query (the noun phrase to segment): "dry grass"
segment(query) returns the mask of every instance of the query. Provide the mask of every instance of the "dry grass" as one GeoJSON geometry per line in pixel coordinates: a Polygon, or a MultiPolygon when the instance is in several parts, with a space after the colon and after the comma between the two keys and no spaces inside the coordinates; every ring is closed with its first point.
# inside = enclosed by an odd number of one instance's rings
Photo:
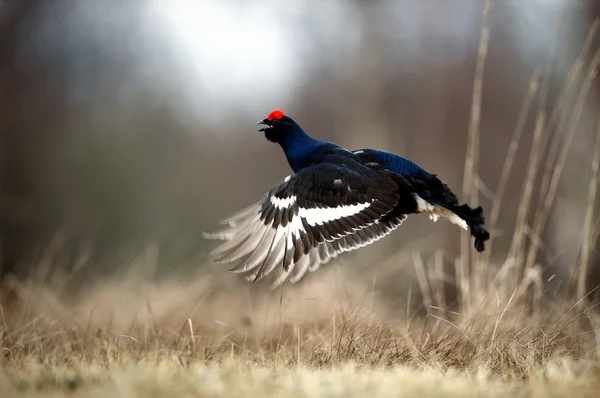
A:
{"type": "Polygon", "coordinates": [[[214,365],[197,364],[185,367],[172,359],[158,363],[149,360],[125,365],[116,364],[107,369],[103,366],[75,363],[68,367],[58,366],[51,369],[35,364],[28,364],[17,370],[4,371],[0,376],[0,394],[4,396],[35,397],[40,395],[42,390],[45,396],[62,396],[66,393],[73,397],[161,397],[165,396],[236,397],[276,396],[297,397],[366,397],[370,396],[393,397],[425,397],[434,396],[457,397],[473,396],[486,397],[596,397],[599,384],[595,376],[597,369],[580,370],[568,363],[556,364],[536,373],[527,381],[506,381],[491,377],[485,372],[470,374],[452,371],[442,371],[436,368],[416,369],[398,367],[390,369],[361,369],[350,364],[324,372],[308,368],[277,371],[240,364],[214,365]]]}
{"type": "Polygon", "coordinates": [[[331,267],[302,285],[288,288],[281,301],[278,292],[257,291],[256,286],[224,281],[209,273],[187,283],[157,284],[140,282],[127,278],[100,284],[69,300],[57,298],[57,291],[43,284],[12,284],[19,297],[1,308],[0,396],[116,395],[121,396],[249,396],[273,394],[296,396],[353,396],[380,395],[425,396],[443,394],[456,397],[471,394],[494,397],[522,395],[561,396],[568,391],[585,397],[600,385],[596,327],[598,320],[592,309],[580,309],[575,305],[562,313],[546,310],[532,318],[528,305],[513,292],[495,291],[480,304],[471,318],[432,306],[426,313],[413,313],[406,301],[391,303],[373,296],[373,292],[331,267]]]}

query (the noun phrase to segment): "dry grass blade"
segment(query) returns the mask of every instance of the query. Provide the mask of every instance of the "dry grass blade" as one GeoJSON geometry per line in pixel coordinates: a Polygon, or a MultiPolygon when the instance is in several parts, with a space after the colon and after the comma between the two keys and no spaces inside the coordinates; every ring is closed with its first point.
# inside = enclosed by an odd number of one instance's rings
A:
{"type": "Polygon", "coordinates": [[[424,303],[425,307],[428,308],[433,305],[433,300],[431,290],[424,263],[419,253],[413,253],[413,262],[417,276],[417,280],[419,284],[421,291],[423,295],[424,303]]]}
{"type": "MultiPolygon", "coordinates": [[[[517,221],[509,251],[508,258],[514,258],[519,265],[521,262],[524,238],[524,233],[533,193],[534,182],[536,177],[540,156],[540,146],[542,133],[544,130],[544,125],[545,119],[543,115],[538,115],[534,131],[532,145],[530,151],[529,163],[528,163],[524,185],[517,214],[517,221]]],[[[521,279],[523,273],[529,268],[527,267],[516,274],[517,280],[521,279]]]]}
{"type": "Polygon", "coordinates": [[[595,217],[595,208],[598,184],[598,174],[600,163],[600,116],[597,122],[597,130],[592,162],[591,163],[591,172],[588,191],[588,202],[586,208],[586,214],[584,220],[580,262],[578,267],[572,267],[573,270],[578,269],[578,273],[576,295],[581,296],[585,295],[586,283],[590,262],[590,256],[593,249],[592,242],[593,237],[592,232],[592,225],[595,217]]]}
{"type": "MultiPolygon", "coordinates": [[[[473,89],[471,107],[471,114],[469,126],[463,180],[463,196],[472,203],[478,203],[478,193],[474,183],[476,178],[477,162],[479,155],[479,141],[481,117],[483,84],[485,68],[485,62],[487,57],[490,35],[489,20],[489,16],[492,3],[491,0],[486,0],[482,13],[482,23],[473,89]]],[[[470,237],[466,234],[461,234],[460,284],[462,301],[463,306],[467,307],[471,288],[469,279],[471,274],[469,270],[470,237]]]]}
{"type": "Polygon", "coordinates": [[[495,341],[499,325],[507,311],[508,308],[512,302],[514,298],[517,291],[517,288],[515,288],[507,303],[503,310],[498,317],[494,325],[494,328],[492,334],[491,340],[492,344],[495,341]]]}
{"type": "Polygon", "coordinates": [[[429,278],[430,281],[434,281],[433,295],[435,299],[435,304],[445,308],[446,306],[447,308],[445,289],[444,285],[447,279],[445,275],[444,269],[444,265],[443,254],[442,250],[437,249],[434,253],[433,267],[429,267],[431,271],[431,275],[429,278]]]}
{"type": "Polygon", "coordinates": [[[194,347],[196,346],[195,341],[194,329],[193,327],[192,320],[188,318],[187,321],[189,331],[192,350],[193,350],[197,349],[194,347]]]}
{"type": "MultiPolygon", "coordinates": [[[[568,105],[585,64],[586,59],[600,25],[600,20],[595,19],[589,29],[586,40],[582,48],[580,55],[573,65],[566,78],[559,97],[550,117],[547,128],[548,133],[554,131],[561,132],[565,130],[569,120],[568,115],[569,109],[568,105]]],[[[546,161],[540,187],[540,206],[543,200],[543,196],[547,191],[553,169],[556,163],[559,151],[563,137],[559,134],[547,134],[546,145],[550,147],[547,151],[546,161]]]]}
{"type": "MultiPolygon", "coordinates": [[[[516,126],[514,130],[500,175],[498,186],[490,212],[489,221],[489,229],[494,230],[498,221],[500,213],[501,205],[512,169],[516,155],[519,146],[526,122],[528,118],[533,100],[538,91],[540,76],[540,70],[536,70],[530,80],[528,92],[524,100],[518,117],[516,126]]],[[[488,264],[493,240],[492,238],[488,244],[488,249],[484,256],[483,262],[488,264]]]]}
{"type": "MultiPolygon", "coordinates": [[[[584,82],[574,108],[574,113],[569,124],[569,128],[566,134],[565,141],[561,149],[558,160],[553,171],[547,193],[543,194],[544,199],[542,208],[537,212],[533,223],[532,232],[534,236],[541,236],[546,224],[550,210],[552,206],[560,180],[576,131],[586,101],[591,87],[598,74],[598,68],[600,64],[600,48],[595,53],[589,67],[587,78],[584,82]]],[[[528,251],[525,266],[527,268],[531,268],[535,261],[538,249],[538,245],[531,245],[528,251]]]]}

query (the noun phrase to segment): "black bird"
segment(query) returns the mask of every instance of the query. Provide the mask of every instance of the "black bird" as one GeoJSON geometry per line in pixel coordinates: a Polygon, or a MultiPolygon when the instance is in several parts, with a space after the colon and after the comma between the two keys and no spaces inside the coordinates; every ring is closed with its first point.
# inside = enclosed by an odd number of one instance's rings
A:
{"type": "Polygon", "coordinates": [[[247,280],[256,281],[268,275],[272,277],[270,285],[274,288],[289,278],[292,283],[299,281],[308,271],[314,271],[341,253],[363,247],[385,236],[398,227],[410,214],[427,213],[434,222],[441,216],[469,232],[474,238],[474,247],[479,252],[484,251],[484,242],[490,238],[485,226],[482,207],[472,208],[465,204],[460,205],[455,194],[438,178],[411,161],[391,153],[372,149],[348,150],[339,145],[311,138],[293,119],[274,109],[266,118],[258,122],[267,140],[280,144],[294,173],[276,185],[259,201],[222,221],[227,227],[217,232],[204,234],[206,238],[225,240],[211,254],[217,262],[231,264],[231,272],[244,273],[247,280]]]}

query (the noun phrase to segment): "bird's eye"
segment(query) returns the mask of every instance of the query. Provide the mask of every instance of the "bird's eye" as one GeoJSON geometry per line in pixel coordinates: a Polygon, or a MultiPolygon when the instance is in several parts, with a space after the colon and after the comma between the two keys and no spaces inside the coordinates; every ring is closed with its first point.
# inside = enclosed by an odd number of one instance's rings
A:
{"type": "Polygon", "coordinates": [[[275,119],[272,121],[272,125],[275,125],[279,124],[279,120],[275,119]]]}

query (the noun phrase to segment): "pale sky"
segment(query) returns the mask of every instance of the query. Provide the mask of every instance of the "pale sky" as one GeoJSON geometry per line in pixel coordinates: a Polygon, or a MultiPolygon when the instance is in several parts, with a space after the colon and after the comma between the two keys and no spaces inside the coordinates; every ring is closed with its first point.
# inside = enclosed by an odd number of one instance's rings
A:
{"type": "MultiPolygon", "coordinates": [[[[44,23],[38,26],[37,58],[31,64],[55,63],[64,71],[73,92],[85,101],[100,97],[103,91],[113,102],[121,98],[126,104],[130,97],[150,87],[151,95],[159,95],[191,115],[201,115],[205,119],[221,119],[231,106],[255,115],[276,108],[286,108],[293,98],[296,90],[311,74],[306,72],[326,62],[341,76],[351,70],[363,53],[356,51],[363,37],[375,32],[385,38],[384,57],[396,57],[400,65],[410,70],[431,61],[431,46],[437,46],[438,63],[453,64],[476,49],[480,23],[479,0],[456,0],[460,7],[453,7],[448,3],[405,1],[377,1],[362,11],[343,1],[301,0],[261,0],[245,1],[223,0],[150,0],[140,7],[139,3],[125,4],[121,7],[107,8],[100,3],[80,2],[73,0],[54,12],[44,12],[44,23]],[[124,58],[133,59],[135,66],[131,75],[121,76],[124,58]],[[362,19],[370,17],[368,32],[362,19]]],[[[556,39],[555,18],[570,0],[505,0],[495,3],[497,10],[504,9],[510,21],[492,26],[492,36],[513,37],[523,58],[546,51],[556,39]]]]}
{"type": "MultiPolygon", "coordinates": [[[[214,106],[232,101],[239,104],[265,105],[277,103],[283,106],[304,70],[312,64],[314,58],[328,54],[312,54],[306,57],[306,35],[317,34],[321,45],[334,53],[341,48],[354,46],[362,34],[359,17],[344,2],[332,1],[327,2],[294,0],[281,1],[269,0],[240,1],[224,0],[154,0],[149,3],[149,13],[162,28],[166,37],[177,47],[180,59],[195,74],[189,77],[187,84],[197,83],[201,88],[196,94],[214,106]]],[[[424,62],[419,56],[432,36],[464,45],[457,44],[444,62],[453,62],[451,58],[466,56],[458,50],[474,47],[466,41],[468,37],[478,37],[481,15],[475,2],[465,2],[459,7],[436,7],[434,2],[419,4],[412,2],[390,2],[382,1],[373,3],[386,18],[381,20],[380,30],[391,39],[390,52],[401,49],[401,56],[408,65],[413,54],[417,63],[424,62]],[[446,18],[445,23],[437,23],[441,18],[446,18]]],[[[525,2],[510,0],[514,11],[514,23],[506,34],[517,35],[523,51],[528,52],[547,49],[555,39],[556,26],[553,22],[569,0],[532,0],[525,2]]]]}
{"type": "MultiPolygon", "coordinates": [[[[273,1],[232,2],[228,1],[156,0],[150,7],[149,12],[162,24],[165,32],[177,47],[180,59],[196,76],[189,76],[188,84],[199,84],[197,100],[205,102],[204,106],[218,107],[223,104],[233,102],[237,105],[247,103],[282,104],[289,95],[289,90],[293,89],[298,72],[304,65],[300,59],[289,19],[290,12],[280,13],[273,9],[273,1]]],[[[291,8],[294,2],[289,0],[288,4],[291,8]]]]}

